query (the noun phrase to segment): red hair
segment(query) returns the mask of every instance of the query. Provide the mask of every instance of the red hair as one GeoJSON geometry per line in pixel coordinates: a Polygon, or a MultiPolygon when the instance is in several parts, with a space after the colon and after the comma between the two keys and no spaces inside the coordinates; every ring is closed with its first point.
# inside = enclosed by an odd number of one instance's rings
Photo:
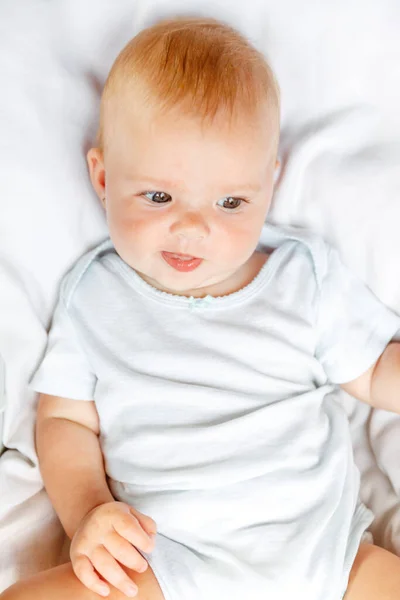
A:
{"type": "Polygon", "coordinates": [[[102,94],[98,140],[101,150],[104,144],[104,126],[109,105],[116,98],[132,90],[149,105],[153,105],[162,110],[178,109],[184,114],[198,118],[203,122],[211,123],[217,114],[222,114],[230,119],[239,116],[255,116],[261,105],[266,103],[276,125],[277,139],[279,134],[279,88],[272,71],[264,56],[233,28],[214,19],[202,18],[178,18],[165,20],[143,30],[126,45],[116,59],[107,78],[102,94]]]}

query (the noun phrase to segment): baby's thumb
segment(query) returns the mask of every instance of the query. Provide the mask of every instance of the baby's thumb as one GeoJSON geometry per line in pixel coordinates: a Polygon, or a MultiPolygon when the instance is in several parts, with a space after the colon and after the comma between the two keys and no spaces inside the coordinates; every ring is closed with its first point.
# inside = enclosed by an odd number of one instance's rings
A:
{"type": "Polygon", "coordinates": [[[140,512],[136,509],[130,505],[130,511],[133,516],[135,516],[146,533],[150,535],[155,535],[157,530],[157,526],[154,520],[150,517],[140,512]]]}

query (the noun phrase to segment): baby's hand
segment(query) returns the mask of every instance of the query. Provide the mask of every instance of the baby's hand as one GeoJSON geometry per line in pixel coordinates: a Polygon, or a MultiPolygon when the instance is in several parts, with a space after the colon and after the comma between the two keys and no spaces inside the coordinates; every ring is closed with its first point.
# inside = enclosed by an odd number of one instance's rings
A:
{"type": "Polygon", "coordinates": [[[138,572],[144,572],[148,566],[147,562],[137,549],[146,552],[151,552],[154,546],[154,537],[156,530],[156,524],[152,519],[124,503],[115,501],[98,506],[89,512],[82,521],[74,535],[71,544],[70,556],[74,572],[78,578],[87,588],[103,596],[107,596],[110,592],[109,586],[100,578],[98,574],[124,594],[131,597],[137,594],[137,587],[118,563],[138,572]]]}

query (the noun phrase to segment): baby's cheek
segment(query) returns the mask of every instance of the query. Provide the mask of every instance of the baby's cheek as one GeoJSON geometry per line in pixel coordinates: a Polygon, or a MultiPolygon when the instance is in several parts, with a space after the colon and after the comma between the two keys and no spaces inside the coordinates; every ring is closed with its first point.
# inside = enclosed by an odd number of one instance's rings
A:
{"type": "Polygon", "coordinates": [[[140,260],[147,257],[160,249],[160,244],[164,236],[162,232],[150,218],[139,218],[131,215],[127,215],[119,220],[115,224],[115,229],[121,246],[126,254],[140,260]]]}
{"type": "Polygon", "coordinates": [[[224,255],[227,261],[240,261],[249,257],[254,251],[259,239],[259,229],[250,226],[250,224],[246,227],[227,228],[224,232],[224,235],[217,236],[218,249],[220,253],[224,255]]]}
{"type": "Polygon", "coordinates": [[[112,213],[110,210],[109,223],[110,232],[112,232],[120,238],[128,240],[134,236],[136,238],[140,236],[145,225],[144,220],[138,219],[132,210],[128,211],[118,210],[114,210],[112,213]]]}
{"type": "Polygon", "coordinates": [[[126,219],[121,215],[114,212],[114,213],[109,212],[107,216],[108,218],[108,228],[111,239],[119,255],[129,264],[131,263],[130,258],[136,254],[136,247],[139,243],[140,236],[139,231],[134,230],[132,219],[126,219]]]}

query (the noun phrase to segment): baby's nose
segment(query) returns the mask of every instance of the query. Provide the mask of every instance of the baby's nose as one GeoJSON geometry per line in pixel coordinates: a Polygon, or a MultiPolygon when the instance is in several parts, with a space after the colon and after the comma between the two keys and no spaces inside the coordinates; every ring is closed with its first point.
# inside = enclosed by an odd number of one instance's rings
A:
{"type": "Polygon", "coordinates": [[[204,239],[209,233],[209,228],[204,216],[200,213],[191,211],[181,215],[174,221],[171,227],[171,233],[178,236],[193,239],[204,239]]]}

